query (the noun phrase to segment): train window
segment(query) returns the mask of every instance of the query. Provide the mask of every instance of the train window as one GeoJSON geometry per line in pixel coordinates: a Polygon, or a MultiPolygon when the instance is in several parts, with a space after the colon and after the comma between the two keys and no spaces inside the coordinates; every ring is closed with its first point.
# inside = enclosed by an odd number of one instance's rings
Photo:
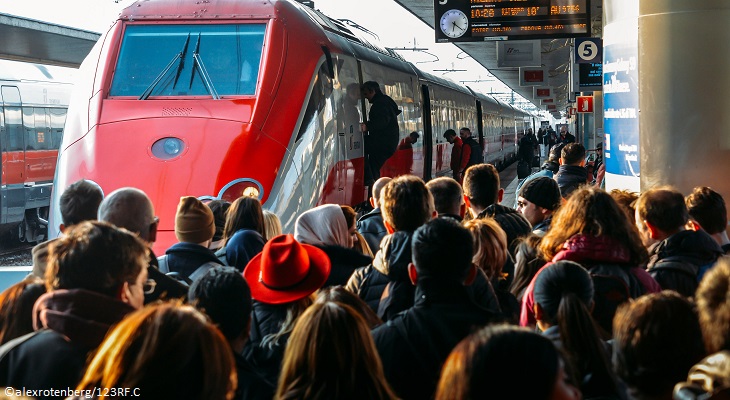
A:
{"type": "Polygon", "coordinates": [[[3,151],[22,151],[24,146],[23,133],[24,133],[22,121],[22,114],[21,107],[4,106],[4,112],[6,127],[6,139],[4,142],[8,144],[3,146],[3,151]]]}
{"type": "Polygon", "coordinates": [[[45,150],[49,149],[49,142],[51,138],[49,136],[50,126],[47,114],[49,109],[37,107],[34,109],[35,121],[35,128],[32,135],[28,140],[28,143],[34,143],[36,150],[45,150]]]}
{"type": "Polygon", "coordinates": [[[31,107],[22,107],[23,118],[22,116],[26,145],[26,150],[34,150],[36,147],[33,138],[35,132],[35,128],[34,109],[31,107]]]}
{"type": "Polygon", "coordinates": [[[59,149],[61,143],[64,125],[67,113],[67,109],[57,108],[49,108],[51,128],[50,133],[51,136],[48,145],[48,149],[59,149]]]}
{"type": "Polygon", "coordinates": [[[216,93],[221,96],[232,95],[254,95],[259,72],[265,29],[265,24],[229,24],[222,25],[130,25],[125,31],[110,92],[111,96],[206,96],[216,93]]]}

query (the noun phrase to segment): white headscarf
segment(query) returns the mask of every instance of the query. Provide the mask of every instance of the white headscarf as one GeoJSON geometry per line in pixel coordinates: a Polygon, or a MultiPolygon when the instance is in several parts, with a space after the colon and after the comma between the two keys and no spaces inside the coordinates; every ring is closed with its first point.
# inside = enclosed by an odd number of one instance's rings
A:
{"type": "Polygon", "coordinates": [[[349,247],[349,229],[344,214],[339,205],[329,204],[316,207],[301,214],[296,221],[294,235],[295,239],[301,243],[313,245],[338,245],[344,247],[349,247]]]}

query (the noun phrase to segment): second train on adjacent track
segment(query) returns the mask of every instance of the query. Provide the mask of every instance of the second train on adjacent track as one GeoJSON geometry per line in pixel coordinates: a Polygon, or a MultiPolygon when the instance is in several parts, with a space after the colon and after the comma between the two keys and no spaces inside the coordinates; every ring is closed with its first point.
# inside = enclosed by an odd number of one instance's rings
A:
{"type": "MultiPolygon", "coordinates": [[[[131,186],[144,190],[152,199],[160,219],[156,251],[161,252],[174,242],[174,214],[181,195],[232,200],[242,195],[258,196],[266,208],[280,215],[285,231],[291,231],[298,214],[321,203],[358,204],[367,199],[364,178],[363,137],[358,123],[367,117],[369,106],[360,95],[360,84],[375,80],[403,111],[399,117],[400,139],[417,130],[421,138],[416,144],[396,152],[380,171],[386,176],[413,174],[427,179],[450,174],[450,146],[442,136],[445,130],[469,127],[482,145],[485,161],[501,167],[515,158],[517,139],[528,129],[535,129],[536,117],[453,82],[422,72],[397,54],[372,42],[362,31],[291,0],[240,1],[236,0],[142,0],[125,9],[93,49],[78,71],[84,77],[72,98],[59,156],[54,203],[64,188],[82,177],[96,182],[106,194],[120,187],[131,186]]],[[[51,218],[58,218],[57,210],[53,210],[51,218]]]]}

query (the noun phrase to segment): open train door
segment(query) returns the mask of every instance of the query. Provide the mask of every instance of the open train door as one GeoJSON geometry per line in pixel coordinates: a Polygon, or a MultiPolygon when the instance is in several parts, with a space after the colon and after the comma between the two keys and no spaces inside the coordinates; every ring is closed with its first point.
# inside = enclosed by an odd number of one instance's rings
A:
{"type": "Polygon", "coordinates": [[[18,88],[14,86],[2,86],[0,90],[2,101],[2,114],[3,122],[0,142],[2,157],[2,166],[0,208],[0,224],[16,223],[23,220],[25,209],[24,205],[25,201],[24,182],[25,178],[25,152],[23,122],[22,117],[21,98],[18,88]]]}
{"type": "Polygon", "coordinates": [[[433,176],[433,162],[434,146],[431,109],[429,87],[426,85],[421,85],[422,99],[423,132],[424,148],[424,153],[423,179],[428,182],[433,176]]]}

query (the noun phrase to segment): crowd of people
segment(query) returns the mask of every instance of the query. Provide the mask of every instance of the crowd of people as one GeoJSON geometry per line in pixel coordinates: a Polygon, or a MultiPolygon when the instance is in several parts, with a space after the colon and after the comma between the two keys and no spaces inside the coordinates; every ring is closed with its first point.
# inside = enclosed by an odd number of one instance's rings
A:
{"type": "MultiPolygon", "coordinates": [[[[159,221],[147,194],[135,188],[121,188],[104,197],[96,185],[83,180],[70,185],[60,197],[61,236],[35,247],[32,275],[0,294],[0,386],[37,398],[258,399],[685,399],[719,399],[730,394],[730,267],[726,204],[720,194],[705,186],[685,196],[669,186],[638,193],[605,191],[584,181],[567,191],[559,176],[535,176],[520,187],[516,209],[501,204],[504,191],[495,166],[479,163],[467,167],[457,178],[439,177],[427,183],[413,175],[377,179],[372,185],[371,212],[360,216],[347,205],[321,204],[297,216],[293,234],[283,234],[278,215],[265,211],[257,198],[242,197],[230,204],[217,199],[206,204],[194,197],[181,197],[175,218],[176,243],[159,256],[152,252],[159,221]]],[[[561,157],[569,159],[578,148],[564,145],[561,157]]]]}

